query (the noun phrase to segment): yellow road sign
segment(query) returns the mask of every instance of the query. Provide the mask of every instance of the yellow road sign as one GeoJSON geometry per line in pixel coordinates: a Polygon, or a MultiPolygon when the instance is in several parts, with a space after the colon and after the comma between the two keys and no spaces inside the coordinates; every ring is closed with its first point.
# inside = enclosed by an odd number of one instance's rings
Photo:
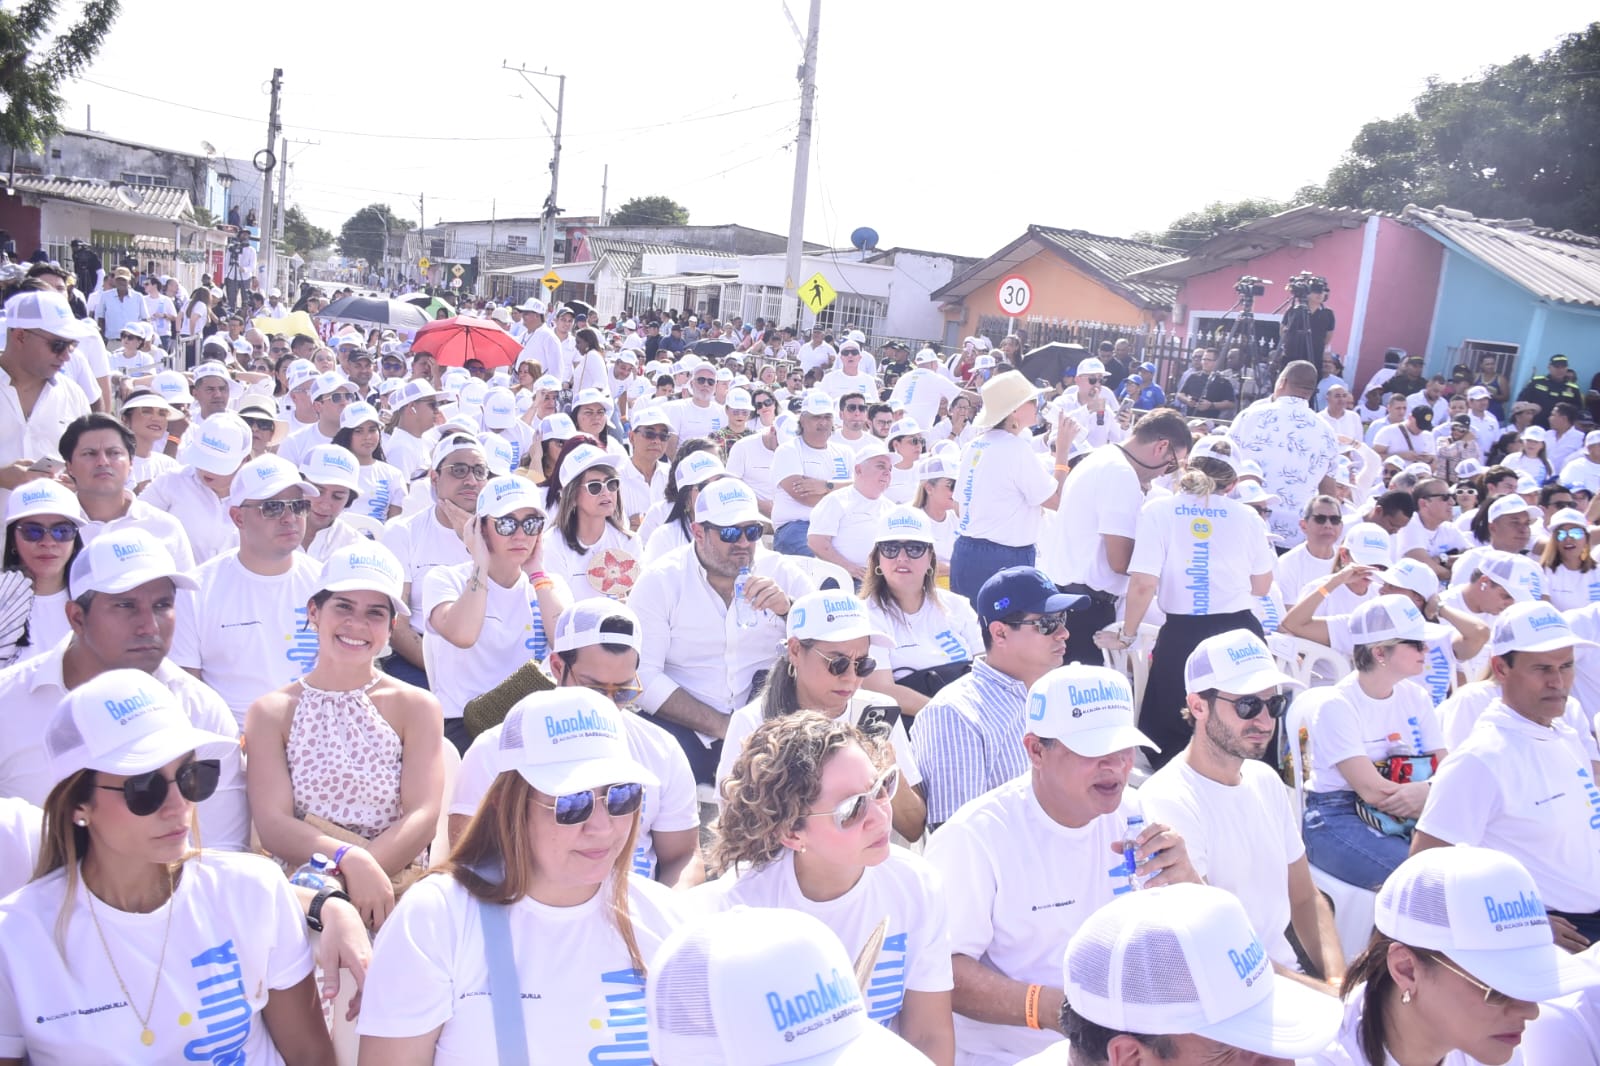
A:
{"type": "Polygon", "coordinates": [[[820,312],[835,300],[838,294],[820,271],[801,284],[799,291],[800,300],[814,313],[820,312]]]}
{"type": "Polygon", "coordinates": [[[559,274],[552,270],[541,278],[541,282],[546,288],[552,292],[562,284],[562,279],[559,274]]]}
{"type": "Polygon", "coordinates": [[[419,259],[418,264],[420,270],[426,271],[431,267],[431,261],[425,256],[419,259]]]}
{"type": "Polygon", "coordinates": [[[464,269],[459,263],[451,268],[452,277],[459,278],[464,275],[464,269]]]}

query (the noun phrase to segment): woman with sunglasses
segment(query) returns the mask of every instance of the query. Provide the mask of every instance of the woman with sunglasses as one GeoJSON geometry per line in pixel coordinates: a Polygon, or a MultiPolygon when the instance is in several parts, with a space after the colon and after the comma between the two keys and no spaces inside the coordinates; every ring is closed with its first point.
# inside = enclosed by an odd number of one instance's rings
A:
{"type": "Polygon", "coordinates": [[[744,481],[755,493],[764,514],[770,517],[772,500],[777,486],[771,472],[776,449],[784,438],[777,425],[777,402],[773,390],[757,387],[751,394],[757,420],[751,429],[755,432],[729,445],[725,461],[729,475],[744,481]]]}
{"type": "Polygon", "coordinates": [[[159,1063],[202,1060],[333,1064],[332,1046],[318,1004],[302,906],[280,870],[260,855],[199,850],[194,805],[210,797],[218,782],[221,758],[237,741],[196,728],[165,687],[142,670],[111,670],[73,689],[54,713],[44,735],[53,786],[45,802],[41,852],[34,879],[0,907],[0,1062],[159,1063]]]}
{"type": "Polygon", "coordinates": [[[704,487],[728,474],[712,439],[694,438],[680,445],[677,456],[669,470],[663,499],[648,509],[641,525],[640,540],[645,544],[641,564],[647,565],[691,541],[690,529],[694,516],[695,503],[704,487]]]}
{"type": "Polygon", "coordinates": [[[1544,545],[1540,560],[1544,573],[1544,589],[1548,600],[1560,611],[1572,610],[1600,601],[1600,573],[1592,554],[1590,525],[1584,514],[1573,507],[1556,510],[1545,523],[1550,535],[1544,545]]]}
{"type": "Polygon", "coordinates": [[[887,697],[906,715],[916,715],[939,688],[961,674],[984,649],[977,615],[969,601],[938,588],[935,578],[938,559],[934,529],[925,512],[901,505],[886,513],[880,520],[861,593],[874,628],[886,636],[872,648],[878,666],[865,680],[864,687],[887,697]]]}
{"type": "Polygon", "coordinates": [[[877,945],[877,961],[864,991],[869,1018],[896,1031],[935,1063],[952,1066],[956,1058],[951,996],[953,981],[944,902],[936,873],[919,857],[891,842],[892,807],[897,796],[911,790],[902,787],[901,772],[879,740],[848,723],[808,709],[763,723],[751,736],[722,784],[723,806],[708,860],[724,876],[694,891],[692,896],[718,910],[739,906],[780,907],[815,915],[833,929],[853,958],[877,945]]]}
{"type": "Polygon", "coordinates": [[[1335,685],[1336,697],[1323,704],[1307,725],[1309,754],[1303,831],[1310,863],[1341,881],[1375,891],[1409,853],[1411,829],[1426,800],[1432,768],[1445,753],[1441,728],[1428,690],[1418,681],[1427,667],[1427,643],[1452,637],[1450,628],[1430,622],[1403,596],[1388,594],[1362,605],[1348,620],[1355,670],[1335,685]]]}
{"type": "Polygon", "coordinates": [[[558,480],[549,487],[557,502],[553,539],[543,545],[545,568],[569,587],[574,600],[603,595],[624,600],[637,577],[642,540],[627,529],[623,515],[617,459],[587,436],[577,435],[564,445],[558,465],[558,480]]]}
{"type": "Polygon", "coordinates": [[[786,620],[786,642],[753,701],[730,715],[716,774],[718,787],[732,771],[746,740],[763,722],[804,710],[813,710],[846,724],[860,726],[888,740],[891,753],[911,786],[901,791],[894,801],[894,828],[907,842],[921,838],[926,824],[926,807],[920,792],[921,778],[900,713],[883,697],[860,691],[863,681],[875,671],[877,662],[870,654],[870,640],[877,635],[865,604],[855,596],[839,591],[822,591],[795,598],[786,620]]]}
{"type": "Polygon", "coordinates": [[[629,751],[620,710],[588,688],[564,688],[527,696],[510,710],[493,755],[495,779],[443,867],[409,889],[376,941],[359,1023],[362,1066],[528,1061],[556,1063],[650,1062],[642,998],[647,960],[678,923],[673,890],[630,872],[644,789],[659,782],[629,751]]]}
{"type": "Polygon", "coordinates": [[[1545,1045],[1543,1039],[1558,1040],[1560,1034],[1543,1032],[1540,1003],[1600,986],[1600,968],[1587,956],[1571,956],[1557,946],[1533,879],[1517,860],[1493,849],[1460,846],[1428,849],[1405,860],[1385,881],[1377,897],[1374,934],[1365,950],[1347,969],[1342,988],[1346,1019],[1332,1046],[1300,1061],[1308,1066],[1434,1066],[1497,1066],[1522,1060],[1533,1066],[1570,1066],[1593,1059],[1591,1038],[1578,1037],[1584,1054],[1572,1055],[1566,1041],[1545,1045]]]}
{"type": "Polygon", "coordinates": [[[537,505],[535,487],[526,479],[506,475],[491,479],[478,494],[474,516],[462,534],[470,559],[468,563],[434,568],[424,579],[422,604],[429,636],[424,643],[429,678],[444,710],[446,735],[463,753],[470,742],[461,717],[468,700],[497,686],[517,664],[542,657],[560,614],[571,598],[563,578],[543,573],[545,514],[537,505]]]}
{"type": "Polygon", "coordinates": [[[891,482],[885,493],[886,498],[897,504],[908,504],[912,502],[919,484],[917,469],[919,461],[923,458],[928,442],[920,426],[913,418],[905,417],[892,424],[888,437],[888,444],[893,461],[891,469],[891,482]]]}
{"type": "Polygon", "coordinates": [[[72,492],[54,480],[38,479],[13,490],[7,503],[3,560],[0,571],[0,666],[23,661],[53,649],[70,632],[65,611],[68,598],[67,572],[83,546],[80,529],[88,520],[72,492]]]}

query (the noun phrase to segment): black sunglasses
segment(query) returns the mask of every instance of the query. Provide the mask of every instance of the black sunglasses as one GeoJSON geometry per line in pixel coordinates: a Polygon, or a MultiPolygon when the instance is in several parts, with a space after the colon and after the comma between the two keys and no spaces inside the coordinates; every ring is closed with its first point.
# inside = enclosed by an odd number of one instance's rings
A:
{"type": "Polygon", "coordinates": [[[541,533],[545,525],[545,518],[541,515],[533,515],[519,520],[512,516],[505,516],[497,517],[492,520],[492,526],[499,535],[508,537],[514,535],[519,528],[528,536],[536,536],[541,533]]]}
{"type": "Polygon", "coordinates": [[[170,784],[175,783],[181,797],[196,804],[214,795],[220,776],[220,759],[192,760],[179,767],[172,779],[168,779],[159,770],[128,777],[121,786],[98,785],[97,788],[121,793],[131,814],[142,817],[153,814],[162,807],[167,797],[170,784]]]}
{"type": "Polygon", "coordinates": [[[1017,621],[1006,621],[1005,624],[1018,628],[1025,627],[1035,628],[1042,636],[1049,636],[1066,626],[1066,619],[1060,614],[1046,616],[1035,620],[1017,621]]]}
{"type": "Polygon", "coordinates": [[[861,404],[847,404],[843,406],[843,411],[853,413],[866,411],[866,406],[861,404]]]}
{"type": "Polygon", "coordinates": [[[1219,694],[1214,698],[1233,705],[1237,715],[1242,721],[1256,718],[1265,709],[1271,719],[1277,720],[1285,715],[1290,702],[1290,696],[1283,694],[1277,694],[1265,699],[1254,695],[1247,695],[1235,698],[1226,697],[1219,694]]]}
{"type": "Polygon", "coordinates": [[[909,559],[920,559],[926,554],[930,546],[920,542],[908,542],[891,541],[881,542],[877,545],[880,556],[889,559],[896,559],[903,550],[909,559]]]}
{"type": "Polygon", "coordinates": [[[853,664],[856,677],[866,677],[876,669],[876,660],[869,656],[864,656],[854,659],[846,654],[831,656],[812,647],[810,651],[826,661],[828,672],[834,677],[843,677],[853,664]]]}
{"type": "Polygon", "coordinates": [[[275,422],[269,419],[245,418],[244,420],[253,431],[268,432],[275,430],[275,422]]]}
{"type": "MultiPolygon", "coordinates": [[[[595,810],[595,789],[557,796],[554,805],[535,800],[541,806],[554,811],[556,824],[567,826],[579,825],[587,821],[595,810]]],[[[641,807],[644,787],[639,783],[611,784],[605,788],[605,805],[608,814],[613,817],[621,817],[631,814],[641,807]]]]}
{"type": "Polygon", "coordinates": [[[605,492],[617,492],[620,487],[620,479],[615,477],[601,481],[586,482],[583,487],[585,491],[592,496],[598,496],[605,492]]]}
{"type": "Polygon", "coordinates": [[[776,406],[775,401],[769,399],[764,400],[759,400],[755,401],[755,409],[760,410],[774,407],[776,406]]]}
{"type": "Polygon", "coordinates": [[[78,343],[74,340],[59,338],[39,330],[27,330],[29,332],[41,337],[47,338],[46,342],[51,353],[58,356],[68,354],[78,343]]]}
{"type": "Polygon", "coordinates": [[[636,431],[640,436],[649,441],[656,442],[664,442],[669,440],[671,435],[669,431],[663,430],[640,429],[636,431]]]}
{"type": "Polygon", "coordinates": [[[321,398],[334,403],[350,403],[360,398],[356,393],[343,391],[336,391],[321,398]]]}
{"type": "Polygon", "coordinates": [[[18,526],[18,531],[24,541],[35,543],[43,541],[47,535],[57,543],[68,543],[74,540],[77,535],[77,527],[69,522],[57,523],[47,527],[39,523],[21,522],[18,526]]]}
{"type": "Polygon", "coordinates": [[[303,498],[292,500],[269,500],[256,503],[245,503],[240,506],[259,509],[262,517],[271,520],[281,518],[287,510],[297,516],[306,514],[310,507],[310,501],[303,498]]]}
{"type": "Polygon", "coordinates": [[[753,543],[761,538],[764,528],[758,523],[750,523],[745,525],[727,526],[712,526],[716,531],[721,542],[725,544],[735,544],[743,540],[753,543]]]}
{"type": "Polygon", "coordinates": [[[1309,519],[1314,523],[1321,525],[1342,525],[1344,520],[1342,514],[1312,514],[1309,519]]]}

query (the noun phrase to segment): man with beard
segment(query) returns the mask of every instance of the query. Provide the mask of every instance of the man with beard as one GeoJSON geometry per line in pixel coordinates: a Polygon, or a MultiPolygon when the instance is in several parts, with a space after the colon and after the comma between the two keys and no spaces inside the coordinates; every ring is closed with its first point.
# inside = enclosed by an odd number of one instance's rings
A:
{"type": "Polygon", "coordinates": [[[1240,897],[1275,968],[1282,973],[1297,973],[1296,956],[1283,931],[1290,925],[1324,980],[1337,982],[1344,974],[1344,962],[1330,907],[1313,884],[1290,794],[1262,758],[1273,738],[1275,721],[1286,712],[1290,696],[1283,690],[1304,687],[1278,670],[1263,641],[1242,628],[1201,641],[1185,664],[1186,702],[1183,714],[1195,732],[1185,750],[1151,777],[1140,791],[1147,819],[1169,825],[1185,839],[1192,863],[1201,878],[1240,897]]]}

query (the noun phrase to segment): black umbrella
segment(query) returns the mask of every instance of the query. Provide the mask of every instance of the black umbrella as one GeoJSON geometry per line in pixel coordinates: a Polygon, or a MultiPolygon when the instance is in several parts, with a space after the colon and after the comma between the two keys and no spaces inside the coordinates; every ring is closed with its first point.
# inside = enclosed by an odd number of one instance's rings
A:
{"type": "Polygon", "coordinates": [[[597,313],[593,306],[582,300],[574,299],[566,302],[562,305],[564,309],[570,309],[575,315],[584,314],[588,320],[592,322],[597,318],[597,313]]]}
{"type": "Polygon", "coordinates": [[[1022,356],[1018,369],[1031,381],[1042,381],[1053,387],[1059,384],[1064,378],[1072,375],[1080,361],[1089,355],[1088,350],[1081,345],[1073,343],[1051,342],[1030,351],[1022,356]]]}
{"type": "Polygon", "coordinates": [[[343,321],[381,325],[410,330],[416,330],[432,321],[432,316],[416,305],[402,301],[371,297],[351,296],[335,302],[323,310],[317,317],[343,321]]]}
{"type": "Polygon", "coordinates": [[[736,350],[736,345],[731,342],[720,340],[709,339],[696,342],[692,348],[693,352],[703,357],[716,358],[724,356],[736,350]]]}

